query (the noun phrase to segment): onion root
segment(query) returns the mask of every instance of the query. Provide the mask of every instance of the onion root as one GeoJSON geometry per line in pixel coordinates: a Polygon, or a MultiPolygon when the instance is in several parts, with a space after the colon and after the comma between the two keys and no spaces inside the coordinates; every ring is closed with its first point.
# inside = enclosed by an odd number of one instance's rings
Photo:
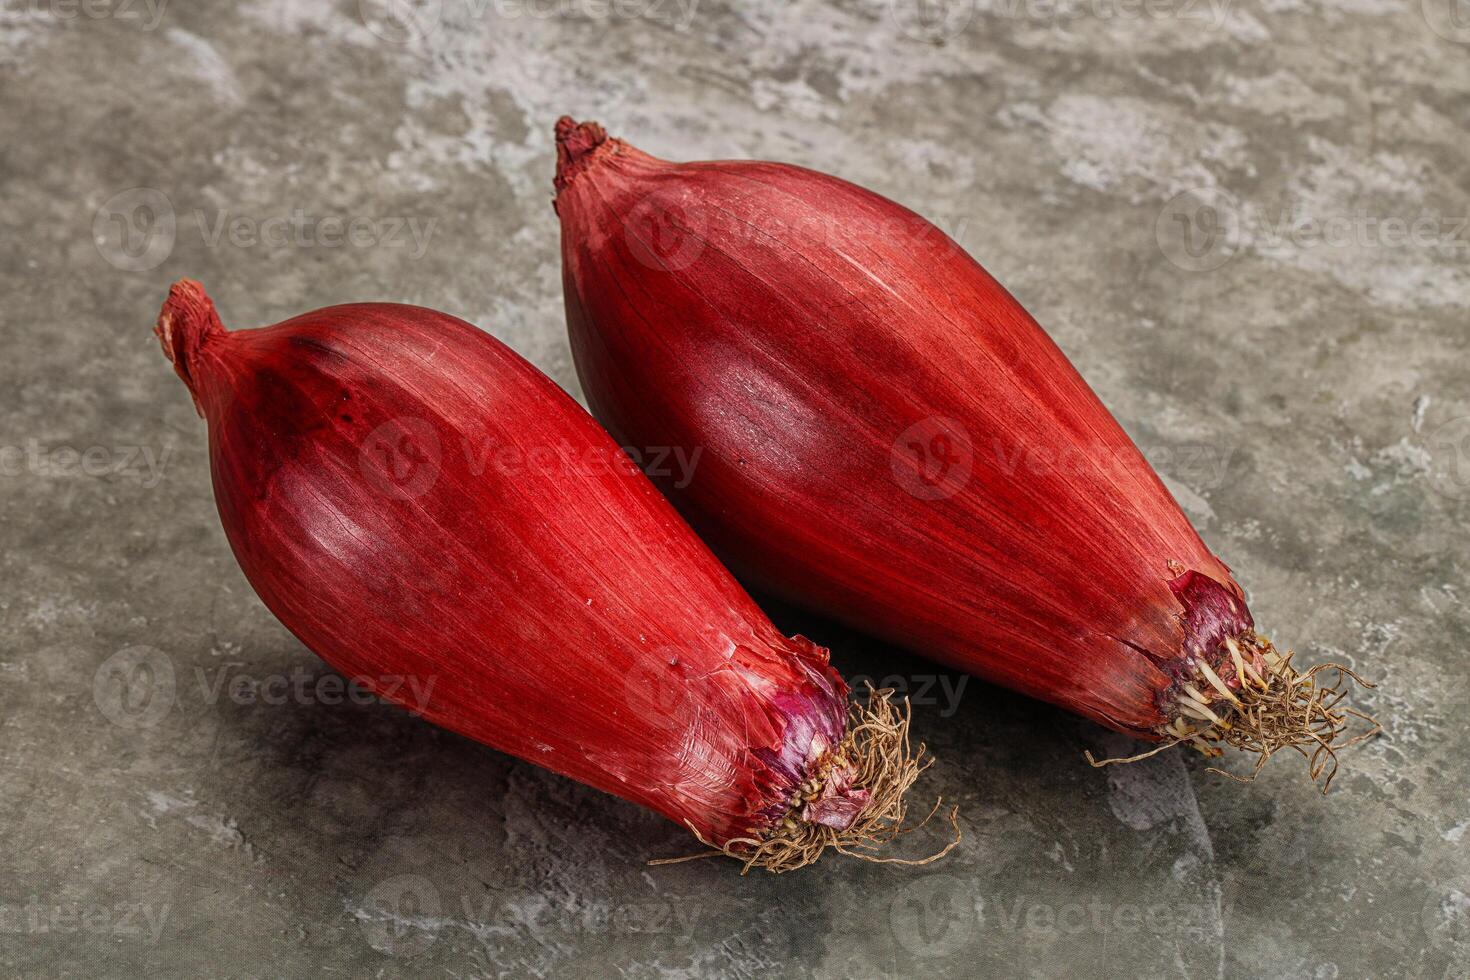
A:
{"type": "Polygon", "coordinates": [[[955,806],[948,814],[954,838],[936,853],[920,859],[887,858],[876,853],[894,840],[926,826],[944,802],[939,797],[924,820],[907,827],[906,792],[933,762],[923,743],[911,747],[909,735],[911,708],[905,699],[902,711],[892,703],[892,689],[873,690],[870,685],[867,704],[853,704],[848,732],[840,746],[816,768],[823,774],[809,781],[793,799],[785,816],[765,836],[732,838],[722,849],[689,827],[710,850],[689,856],[649,861],[650,865],[664,865],[724,855],[743,862],[742,876],[757,867],[779,874],[813,864],[826,849],[872,863],[925,865],[945,857],[962,839],[955,806]],[[802,819],[801,813],[810,801],[820,795],[822,778],[840,769],[847,769],[852,785],[868,790],[869,801],[852,825],[843,830],[802,819]]]}
{"type": "Polygon", "coordinates": [[[1339,768],[1338,753],[1382,733],[1383,727],[1368,714],[1342,704],[1350,689],[1349,681],[1370,690],[1374,685],[1343,664],[1323,663],[1300,672],[1292,666],[1293,651],[1281,656],[1267,637],[1248,630],[1224,641],[1225,654],[1213,670],[1202,658],[1193,663],[1208,692],[1219,692],[1220,697],[1210,702],[1195,684],[1180,680],[1173,718],[1156,733],[1167,741],[1149,752],[1126,758],[1095,759],[1090,752],[1084,753],[1094,767],[1139,761],[1186,741],[1211,759],[1223,755],[1222,744],[1256,755],[1252,772],[1245,776],[1212,767],[1207,770],[1240,782],[1252,782],[1275,753],[1288,748],[1307,759],[1310,776],[1326,795],[1339,768]],[[1354,719],[1369,726],[1367,730],[1349,736],[1354,719]],[[1335,671],[1330,683],[1321,675],[1335,671]]]}

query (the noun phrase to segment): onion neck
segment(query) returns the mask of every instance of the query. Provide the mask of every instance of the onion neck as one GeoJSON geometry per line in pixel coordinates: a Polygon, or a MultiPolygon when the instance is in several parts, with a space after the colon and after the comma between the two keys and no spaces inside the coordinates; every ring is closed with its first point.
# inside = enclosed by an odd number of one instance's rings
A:
{"type": "Polygon", "coordinates": [[[604,170],[604,180],[608,171],[616,171],[625,178],[635,179],[674,165],[646,153],[620,139],[609,137],[602,126],[594,122],[579,123],[564,115],[558,122],[555,129],[557,148],[557,171],[553,182],[557,193],[552,206],[560,213],[562,195],[574,182],[595,170],[604,170]]]}
{"type": "Polygon", "coordinates": [[[555,189],[559,193],[592,164],[603,148],[618,141],[609,141],[606,131],[600,124],[591,121],[579,123],[568,116],[562,116],[555,125],[555,135],[557,150],[557,167],[554,182],[555,189]]]}
{"type": "Polygon", "coordinates": [[[226,332],[214,305],[199,282],[182,278],[171,287],[154,329],[164,353],[173,364],[177,374],[189,389],[199,415],[203,416],[203,406],[196,385],[196,371],[202,351],[212,339],[226,332]]]}

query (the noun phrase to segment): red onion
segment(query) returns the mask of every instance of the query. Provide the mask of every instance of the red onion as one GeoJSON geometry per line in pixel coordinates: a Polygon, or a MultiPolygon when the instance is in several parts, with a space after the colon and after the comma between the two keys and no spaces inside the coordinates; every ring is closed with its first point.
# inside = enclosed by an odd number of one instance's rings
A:
{"type": "Polygon", "coordinates": [[[1211,757],[1222,742],[1259,753],[1257,770],[1275,750],[1291,746],[1309,757],[1314,778],[1335,771],[1334,743],[1354,712],[1338,705],[1346,668],[1327,686],[1317,668],[1298,674],[1258,631],[1230,569],[1208,549],[1144,458],[1055,344],[1013,298],[953,241],[919,216],[861,187],[799,167],[756,161],[666,163],[606,134],[600,126],[564,118],[557,125],[556,209],[561,221],[566,309],[577,368],[593,412],[619,440],[700,448],[703,465],[686,487],[664,486],[692,524],[738,574],[798,603],[1147,741],[1189,742],[1211,757]]]}
{"type": "Polygon", "coordinates": [[[378,677],[417,680],[388,689],[432,692],[416,709],[437,724],[663,814],[751,866],[783,870],[808,864],[827,846],[865,856],[896,833],[903,818],[902,795],[923,767],[906,743],[907,719],[884,696],[869,701],[861,733],[847,729],[847,688],[822,649],[800,637],[785,639],[597,423],[548,378],[491,336],[455,318],[423,308],[384,304],[337,305],[256,330],[227,332],[199,283],[184,280],[171,289],[155,331],[208,426],[214,493],[228,540],[249,581],[273,613],[311,650],[372,690],[378,677]]]}

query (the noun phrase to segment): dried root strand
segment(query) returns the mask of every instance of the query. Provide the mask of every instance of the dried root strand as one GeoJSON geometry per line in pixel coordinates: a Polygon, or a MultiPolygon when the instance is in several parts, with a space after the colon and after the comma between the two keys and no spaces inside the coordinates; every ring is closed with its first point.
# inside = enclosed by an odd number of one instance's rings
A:
{"type": "Polygon", "coordinates": [[[1338,753],[1382,733],[1382,726],[1368,714],[1341,704],[1351,689],[1348,680],[1367,689],[1375,686],[1346,666],[1326,662],[1299,673],[1291,664],[1294,653],[1279,654],[1268,639],[1249,630],[1225,643],[1228,655],[1219,665],[1237,685],[1233,688],[1201,659],[1196,664],[1208,690],[1222,695],[1211,701],[1194,686],[1182,683],[1178,715],[1158,731],[1167,741],[1149,752],[1127,758],[1096,760],[1087,752],[1088,761],[1095,767],[1142,760],[1181,743],[1188,743],[1210,759],[1222,755],[1221,743],[1257,755],[1251,774],[1243,776],[1212,767],[1207,770],[1240,782],[1253,782],[1274,753],[1289,748],[1307,759],[1310,776],[1326,795],[1339,768],[1338,753]],[[1367,725],[1368,730],[1349,736],[1354,719],[1367,725]]]}
{"type": "Polygon", "coordinates": [[[829,848],[838,853],[874,863],[924,865],[945,857],[959,843],[961,835],[955,806],[948,813],[954,838],[937,852],[918,860],[883,856],[882,851],[896,839],[926,826],[940,809],[942,797],[920,823],[905,827],[907,808],[905,794],[933,762],[922,742],[914,749],[909,738],[911,708],[905,699],[902,711],[892,703],[893,690],[873,691],[870,685],[867,703],[853,705],[847,734],[821,771],[840,764],[852,770],[852,785],[869,790],[869,803],[849,828],[842,830],[802,820],[799,815],[804,797],[814,796],[820,785],[809,780],[783,819],[766,836],[733,838],[722,847],[712,843],[690,824],[689,829],[711,850],[687,857],[650,861],[653,866],[724,855],[743,863],[742,876],[757,867],[780,874],[812,864],[829,848]]]}

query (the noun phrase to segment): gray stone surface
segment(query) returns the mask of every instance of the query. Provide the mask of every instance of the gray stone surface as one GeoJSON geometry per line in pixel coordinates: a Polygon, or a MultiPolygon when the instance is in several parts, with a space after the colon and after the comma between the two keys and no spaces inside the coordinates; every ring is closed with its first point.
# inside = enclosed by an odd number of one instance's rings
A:
{"type": "Polygon", "coordinates": [[[295,0],[5,0],[0,5],[0,446],[0,976],[1075,976],[1465,977],[1470,971],[1466,518],[1470,511],[1469,230],[1470,22],[1446,0],[992,0],[929,3],[685,0],[446,0],[411,5],[295,0]],[[202,278],[233,327],[257,326],[330,303],[378,298],[427,304],[473,319],[576,392],[562,321],[549,128],[561,112],[599,119],[648,150],[672,158],[751,157],[796,161],[856,180],[927,213],[973,252],[1044,322],[1159,466],[1208,539],[1247,583],[1262,625],[1309,660],[1339,657],[1382,682],[1362,703],[1383,717],[1392,735],[1352,755],[1330,799],[1315,795],[1296,759],[1278,759],[1253,786],[1225,781],[1176,751],[1130,768],[1088,769],[1080,753],[1128,744],[1047,708],[947,673],[786,609],[777,618],[830,644],[849,675],[897,675],[921,700],[915,723],[942,759],[924,786],[963,806],[964,843],[944,865],[904,870],[833,860],[797,875],[740,877],[723,861],[649,869],[643,859],[684,852],[683,832],[650,815],[377,705],[333,704],[314,685],[328,673],[256,601],[229,553],[210,499],[204,429],[148,331],[171,279],[202,278]],[[230,680],[302,676],[313,686],[281,703],[247,702],[230,680]],[[364,243],[329,245],[333,219],[357,220],[364,243]]]}

